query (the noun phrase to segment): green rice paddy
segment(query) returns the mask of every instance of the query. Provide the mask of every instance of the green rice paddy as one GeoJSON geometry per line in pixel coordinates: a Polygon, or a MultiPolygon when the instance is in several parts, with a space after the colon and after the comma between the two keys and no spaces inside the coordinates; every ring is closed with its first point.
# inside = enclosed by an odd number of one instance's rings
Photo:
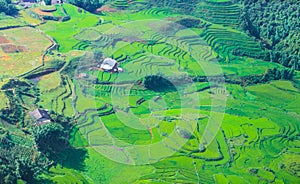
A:
{"type": "MultiPolygon", "coordinates": [[[[191,81],[197,77],[214,77],[222,75],[233,77],[263,75],[267,69],[284,67],[262,60],[266,53],[257,41],[237,29],[236,23],[240,15],[240,6],[227,0],[208,0],[198,6],[199,20],[212,26],[189,29],[176,25],[171,21],[181,19],[182,15],[173,14],[165,9],[149,9],[137,12],[126,10],[97,15],[82,11],[69,3],[61,6],[71,18],[68,22],[48,21],[37,28],[53,38],[59,46],[56,55],[60,53],[61,57],[48,56],[49,63],[57,57],[65,61],[65,65],[59,70],[41,77],[37,83],[41,92],[39,106],[69,117],[73,117],[75,125],[70,137],[70,143],[78,150],[66,156],[65,162],[51,168],[49,174],[42,176],[47,180],[59,183],[219,183],[299,183],[299,149],[300,109],[298,103],[300,96],[299,82],[282,80],[248,86],[231,83],[221,84],[216,81],[191,81]],[[97,67],[99,61],[94,57],[94,53],[99,50],[107,57],[115,58],[125,71],[120,73],[101,72],[97,67]],[[139,84],[146,76],[162,76],[172,82],[177,90],[169,88],[158,90],[150,90],[139,84]],[[241,50],[245,54],[237,54],[237,50],[241,50]],[[209,139],[206,135],[213,135],[213,139],[209,139]],[[81,162],[76,165],[77,157],[81,162]],[[223,123],[216,124],[218,120],[223,123]],[[85,154],[81,156],[82,149],[85,154]]],[[[130,9],[127,1],[113,1],[112,6],[117,9],[130,9]]],[[[6,102],[2,91],[0,91],[0,108],[5,106],[6,102]]],[[[7,18],[0,21],[0,27],[8,21],[13,25],[17,23],[7,18]]],[[[56,6],[57,10],[53,12],[53,16],[62,16],[61,8],[56,6]]],[[[41,43],[48,44],[45,38],[41,43]]]]}
{"type": "MultiPolygon", "coordinates": [[[[267,84],[260,84],[243,88],[238,85],[230,84],[226,85],[228,97],[224,120],[216,136],[203,152],[197,152],[210,116],[209,109],[213,106],[211,90],[208,83],[196,83],[196,90],[191,87],[191,93],[198,95],[200,102],[196,107],[185,109],[189,112],[199,113],[203,117],[196,121],[196,128],[192,130],[179,120],[182,99],[173,92],[154,92],[131,85],[144,76],[162,74],[167,77],[181,76],[185,73],[191,76],[203,75],[211,68],[205,64],[217,57],[224,58],[224,63],[220,64],[221,69],[225,74],[243,76],[263,74],[267,69],[279,66],[251,56],[265,53],[254,40],[243,33],[231,28],[223,27],[217,24],[224,19],[216,17],[207,20],[215,24],[205,30],[197,29],[193,34],[188,30],[179,30],[172,36],[157,27],[152,19],[159,20],[174,16],[166,13],[162,10],[152,9],[141,12],[124,14],[119,12],[101,16],[77,12],[77,8],[70,5],[62,5],[71,17],[70,21],[61,23],[53,22],[48,22],[40,28],[55,39],[60,46],[59,51],[65,53],[75,48],[91,52],[96,49],[101,49],[106,57],[112,57],[119,61],[124,69],[125,73],[113,74],[87,71],[84,67],[80,72],[88,73],[90,78],[95,78],[104,83],[90,85],[88,81],[71,79],[74,84],[73,93],[77,97],[68,103],[66,98],[72,89],[67,85],[43,96],[51,101],[40,103],[46,107],[52,109],[59,113],[65,113],[63,107],[73,106],[73,113],[78,114],[76,133],[72,137],[72,144],[81,147],[86,147],[89,156],[85,161],[85,171],[80,173],[95,183],[220,183],[228,182],[235,183],[257,182],[261,180],[268,182],[297,182],[297,177],[282,170],[274,163],[274,159],[283,164],[287,161],[283,158],[293,154],[297,144],[296,133],[299,129],[296,117],[300,110],[296,105],[295,100],[299,98],[299,90],[289,81],[278,81],[267,84]],[[161,160],[153,163],[139,145],[147,145],[161,142],[169,146],[153,150],[150,157],[161,160]],[[182,147],[178,148],[175,141],[183,141],[177,135],[171,135],[181,126],[185,127],[180,132],[190,131],[191,136],[182,147]],[[144,162],[151,163],[143,166],[126,166],[109,160],[118,156],[117,161],[130,164],[144,162]],[[244,50],[249,55],[240,56],[233,54],[236,47],[244,50]],[[152,101],[156,96],[160,96],[169,110],[163,110],[160,101],[152,101]],[[127,117],[122,110],[117,113],[115,108],[125,109],[131,106],[129,110],[132,115],[127,117]],[[136,102],[143,97],[146,101],[136,107],[136,102]],[[129,145],[135,145],[137,150],[133,151],[128,148],[129,145]],[[161,157],[172,150],[174,153],[168,157],[161,157]],[[113,146],[117,147],[124,152],[114,152],[113,146]],[[251,169],[258,169],[257,174],[251,174],[251,169]],[[136,130],[133,126],[140,126],[141,130],[136,130]],[[197,52],[193,53],[192,48],[197,48],[197,52]],[[196,38],[197,33],[201,33],[201,37],[196,38]],[[132,25],[129,21],[137,21],[132,25]],[[157,117],[163,118],[158,121],[157,117]]],[[[221,25],[232,26],[238,11],[236,5],[230,5],[227,9],[232,10],[232,18],[221,23],[221,25]]],[[[70,170],[61,168],[65,173],[70,170]]],[[[121,5],[117,1],[114,6],[121,5]]],[[[191,99],[192,95],[185,98],[191,99]]]]}

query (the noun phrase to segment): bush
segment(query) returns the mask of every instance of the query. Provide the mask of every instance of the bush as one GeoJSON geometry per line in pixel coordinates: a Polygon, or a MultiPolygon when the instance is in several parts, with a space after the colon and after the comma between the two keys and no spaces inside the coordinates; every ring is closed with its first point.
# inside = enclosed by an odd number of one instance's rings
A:
{"type": "Polygon", "coordinates": [[[66,16],[64,17],[63,17],[61,21],[64,22],[68,21],[72,18],[70,16],[66,16]]]}
{"type": "Polygon", "coordinates": [[[47,16],[43,16],[44,21],[45,20],[48,20],[59,21],[59,17],[47,16]]]}

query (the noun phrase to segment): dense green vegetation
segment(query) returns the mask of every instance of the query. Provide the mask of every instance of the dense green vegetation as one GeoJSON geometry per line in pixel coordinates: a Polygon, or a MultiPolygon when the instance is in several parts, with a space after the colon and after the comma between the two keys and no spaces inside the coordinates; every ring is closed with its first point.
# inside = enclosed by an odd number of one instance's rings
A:
{"type": "Polygon", "coordinates": [[[4,90],[7,97],[9,101],[9,103],[6,108],[1,109],[0,113],[0,117],[8,122],[12,124],[18,124],[21,126],[25,126],[25,114],[26,106],[22,105],[24,104],[24,98],[28,97],[35,103],[37,103],[39,99],[38,98],[38,89],[36,88],[31,88],[32,86],[26,82],[12,79],[2,86],[1,90],[4,90]]]}
{"type": "Polygon", "coordinates": [[[17,13],[17,11],[16,7],[12,4],[11,0],[0,0],[0,13],[2,13],[2,12],[8,15],[16,15],[17,13]]]}
{"type": "Polygon", "coordinates": [[[251,35],[261,40],[265,47],[269,49],[270,53],[270,59],[271,61],[280,63],[285,66],[299,70],[300,70],[299,56],[300,54],[299,46],[300,34],[297,29],[300,25],[299,19],[300,5],[300,1],[290,0],[285,1],[267,1],[263,2],[257,1],[244,1],[244,6],[243,13],[241,16],[241,27],[245,30],[251,35]]]}
{"type": "Polygon", "coordinates": [[[24,145],[19,144],[16,140],[13,140],[12,135],[10,135],[9,131],[2,127],[0,129],[0,183],[16,183],[19,178],[30,183],[34,181],[38,176],[40,174],[48,170],[51,163],[46,157],[40,154],[34,149],[24,145]]]}
{"type": "Polygon", "coordinates": [[[54,123],[52,124],[48,124],[44,126],[40,126],[33,130],[33,132],[34,140],[38,148],[38,150],[45,154],[49,156],[49,158],[53,158],[58,157],[59,153],[63,150],[64,150],[67,144],[66,133],[64,129],[60,124],[54,123]]]}
{"type": "Polygon", "coordinates": [[[37,5],[21,10],[16,18],[0,14],[0,183],[187,183],[299,183],[299,168],[300,92],[298,15],[299,9],[297,1],[222,0],[129,0],[89,1],[71,0],[60,5],[44,6],[37,5]],[[119,64],[120,72],[103,72],[100,67],[104,58],[114,58],[119,64]],[[51,123],[39,123],[28,113],[38,108],[47,109],[51,123]],[[98,15],[95,10],[101,7],[98,15]]]}
{"type": "Polygon", "coordinates": [[[107,2],[107,0],[95,0],[91,1],[81,0],[67,0],[68,3],[75,5],[84,9],[88,11],[93,12],[98,8],[99,8],[103,5],[104,5],[105,2],[107,2]]]}

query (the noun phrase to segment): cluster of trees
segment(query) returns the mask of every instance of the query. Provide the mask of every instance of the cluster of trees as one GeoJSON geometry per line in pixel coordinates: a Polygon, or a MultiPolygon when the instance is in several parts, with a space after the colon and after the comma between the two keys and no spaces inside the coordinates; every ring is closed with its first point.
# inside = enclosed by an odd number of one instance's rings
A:
{"type": "MultiPolygon", "coordinates": [[[[256,75],[251,75],[242,77],[234,75],[225,75],[225,82],[227,83],[234,84],[238,84],[243,86],[257,84],[261,83],[265,83],[274,80],[281,80],[279,79],[289,80],[293,78],[294,74],[294,68],[288,69],[290,68],[270,68],[272,69],[267,69],[264,74],[256,75]]],[[[195,82],[208,82],[208,78],[205,76],[197,76],[193,78],[194,83],[195,82]]],[[[218,78],[220,78],[220,82],[222,82],[222,76],[215,76],[214,80],[218,81],[218,78]]]]}
{"type": "Polygon", "coordinates": [[[289,80],[293,78],[294,73],[294,69],[284,68],[280,69],[278,68],[275,68],[271,69],[267,69],[265,73],[262,75],[254,75],[250,76],[242,77],[242,80],[240,84],[244,86],[244,85],[248,85],[261,83],[265,83],[272,80],[281,80],[279,79],[289,80]]]}
{"type": "Polygon", "coordinates": [[[68,3],[75,5],[84,9],[90,12],[94,12],[97,9],[105,4],[108,0],[67,0],[68,3]]]}
{"type": "Polygon", "coordinates": [[[196,8],[196,4],[200,1],[198,0],[150,0],[148,1],[150,5],[151,6],[158,7],[171,8],[176,12],[188,14],[191,14],[194,10],[196,8]]]}
{"type": "Polygon", "coordinates": [[[72,127],[72,122],[71,118],[56,114],[52,111],[49,112],[53,122],[35,127],[30,117],[26,123],[27,117],[28,109],[26,109],[26,101],[23,101],[24,94],[25,95],[37,100],[33,103],[37,104],[40,93],[39,89],[35,87],[30,83],[24,80],[11,79],[0,88],[4,91],[9,100],[9,107],[0,110],[0,119],[17,126],[16,127],[20,128],[29,136],[33,138],[31,143],[27,142],[28,145],[23,145],[22,136],[18,134],[17,138],[4,128],[0,126],[0,183],[16,183],[20,180],[30,183],[35,183],[39,182],[43,183],[41,176],[42,173],[46,173],[52,165],[59,163],[66,165],[69,167],[84,167],[83,160],[85,157],[86,151],[81,149],[76,149],[70,146],[68,141],[70,132],[72,127]],[[76,163],[69,163],[66,159],[72,156],[76,161],[76,163]]]}
{"type": "Polygon", "coordinates": [[[266,82],[272,80],[277,80],[282,79],[289,80],[293,78],[294,73],[294,69],[293,66],[290,70],[289,68],[284,68],[280,69],[278,68],[268,69],[263,76],[262,81],[266,82]]]}
{"type": "Polygon", "coordinates": [[[44,0],[45,4],[47,5],[51,5],[52,4],[52,0],[44,0]]]}
{"type": "Polygon", "coordinates": [[[33,183],[34,181],[39,180],[39,175],[42,173],[47,172],[49,168],[52,164],[57,163],[60,159],[60,154],[68,148],[67,132],[65,128],[58,123],[52,123],[40,126],[35,126],[32,130],[32,134],[34,138],[34,147],[27,147],[19,144],[12,140],[10,135],[8,131],[2,127],[0,127],[0,183],[17,183],[17,180],[20,179],[25,181],[29,183],[33,183]]]}
{"type": "Polygon", "coordinates": [[[39,151],[44,154],[51,160],[56,161],[59,159],[59,155],[68,147],[68,142],[67,138],[68,136],[68,132],[58,123],[50,123],[48,124],[34,127],[33,131],[33,135],[35,143],[39,151]]]}
{"type": "Polygon", "coordinates": [[[23,103],[23,97],[26,96],[35,99],[34,104],[38,103],[39,99],[38,97],[39,95],[39,89],[35,87],[32,86],[26,82],[14,79],[10,79],[8,82],[1,87],[1,90],[5,90],[5,94],[9,101],[9,103],[7,107],[3,109],[0,109],[0,118],[1,118],[12,124],[19,124],[20,126],[24,126],[24,121],[26,114],[25,110],[26,111],[27,109],[22,105],[23,103]]]}
{"type": "MultiPolygon", "coordinates": [[[[48,124],[37,126],[33,125],[32,121],[30,125],[26,125],[27,133],[33,137],[33,142],[32,146],[25,146],[19,143],[17,139],[12,139],[9,131],[0,126],[0,183],[16,183],[20,179],[29,183],[35,183],[35,181],[41,180],[40,174],[47,172],[52,165],[54,164],[63,162],[66,156],[65,152],[75,153],[73,151],[79,151],[69,146],[68,138],[71,119],[51,112],[54,121],[48,124]]],[[[15,114],[19,109],[10,109],[11,113],[15,114]]],[[[84,152],[80,152],[82,156],[86,153],[84,152]]],[[[12,116],[8,113],[8,117],[12,116]]]]}
{"type": "Polygon", "coordinates": [[[180,20],[176,22],[176,23],[181,25],[187,28],[192,28],[199,27],[199,24],[202,22],[198,19],[192,18],[184,18],[180,20]]]}
{"type": "Polygon", "coordinates": [[[17,144],[12,140],[10,135],[8,131],[0,126],[0,183],[17,183],[17,179],[21,179],[29,183],[31,183],[36,180],[39,175],[47,170],[51,164],[51,161],[49,160],[33,148],[17,144]]]}
{"type": "Polygon", "coordinates": [[[10,91],[5,91],[5,94],[9,101],[9,103],[7,107],[3,109],[0,110],[0,118],[1,118],[12,124],[16,124],[20,123],[24,121],[24,110],[17,98],[15,96],[13,92],[14,91],[8,90],[10,91]]]}
{"type": "MultiPolygon", "coordinates": [[[[275,50],[271,50],[269,55],[270,57],[270,61],[279,63],[286,67],[292,68],[296,70],[300,70],[300,55],[293,55],[288,52],[275,50]]],[[[300,36],[299,39],[300,41],[300,36]]],[[[298,47],[299,49],[299,44],[298,47]]]]}
{"type": "Polygon", "coordinates": [[[294,67],[296,70],[300,70],[300,63],[299,59],[300,51],[300,33],[298,30],[300,26],[300,20],[299,22],[300,12],[300,1],[294,0],[277,1],[267,0],[257,1],[259,0],[239,0],[244,3],[244,7],[243,12],[241,18],[241,27],[249,34],[261,40],[262,44],[268,49],[270,49],[269,60],[279,63],[285,66],[290,68],[294,67]]]}
{"type": "Polygon", "coordinates": [[[2,13],[2,12],[6,14],[6,15],[10,15],[13,16],[17,14],[18,12],[18,11],[14,5],[12,4],[11,0],[0,0],[0,13],[2,13]]]}

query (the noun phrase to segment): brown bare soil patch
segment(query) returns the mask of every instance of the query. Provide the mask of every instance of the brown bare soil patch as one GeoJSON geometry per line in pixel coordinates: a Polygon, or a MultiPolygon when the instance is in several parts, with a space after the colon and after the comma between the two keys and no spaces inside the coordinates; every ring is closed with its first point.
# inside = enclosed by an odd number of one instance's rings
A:
{"type": "Polygon", "coordinates": [[[103,6],[102,7],[97,9],[96,12],[96,13],[105,12],[117,12],[118,10],[114,8],[109,7],[105,5],[103,6]]]}
{"type": "Polygon", "coordinates": [[[27,51],[26,47],[22,46],[19,46],[11,44],[7,44],[5,45],[1,45],[1,49],[2,47],[3,52],[8,53],[22,52],[26,52],[27,51]]]}
{"type": "Polygon", "coordinates": [[[11,59],[10,56],[9,56],[5,53],[2,52],[0,55],[0,61],[9,61],[11,59]]]}
{"type": "Polygon", "coordinates": [[[4,36],[0,36],[0,44],[9,43],[11,42],[6,38],[4,36]]]}
{"type": "Polygon", "coordinates": [[[48,16],[52,16],[52,13],[50,12],[45,12],[43,11],[39,8],[35,8],[31,10],[41,16],[42,14],[42,16],[47,15],[48,16]]]}
{"type": "Polygon", "coordinates": [[[142,42],[146,40],[143,40],[135,36],[131,36],[129,37],[128,37],[121,39],[125,42],[133,43],[134,42],[142,42]]]}

